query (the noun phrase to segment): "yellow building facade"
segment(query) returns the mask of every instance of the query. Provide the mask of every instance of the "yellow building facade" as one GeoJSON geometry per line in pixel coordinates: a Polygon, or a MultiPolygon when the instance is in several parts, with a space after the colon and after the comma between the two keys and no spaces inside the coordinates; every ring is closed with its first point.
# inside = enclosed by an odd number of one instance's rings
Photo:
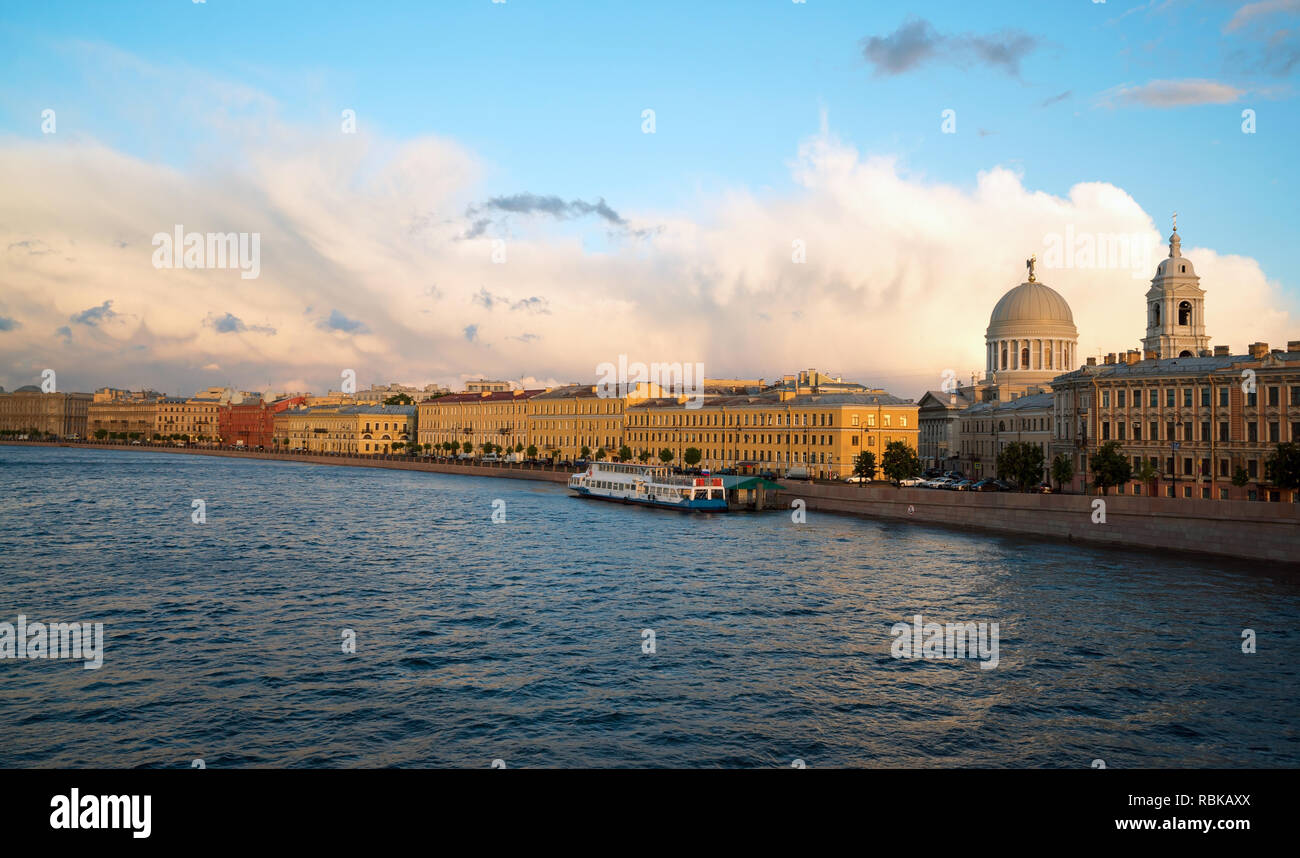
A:
{"type": "Polygon", "coordinates": [[[430,445],[430,452],[443,452],[443,443],[455,443],[460,451],[467,441],[476,452],[485,442],[513,450],[521,444],[525,449],[530,445],[528,401],[544,391],[538,389],[454,394],[424,401],[418,405],[418,442],[430,445]]]}
{"type": "Polygon", "coordinates": [[[286,410],[276,415],[274,421],[276,445],[282,449],[319,453],[375,454],[394,452],[394,444],[400,443],[404,446],[416,438],[417,410],[415,406],[353,405],[344,406],[327,405],[286,410]]]}
{"type": "Polygon", "coordinates": [[[626,442],[638,459],[644,451],[656,462],[663,448],[673,453],[672,465],[683,466],[686,449],[693,447],[701,451],[701,467],[732,468],[747,464],[782,474],[794,467],[806,467],[811,475],[821,478],[841,478],[852,474],[856,457],[863,451],[873,452],[879,468],[886,445],[899,440],[915,451],[918,443],[918,405],[883,392],[798,395],[787,393],[712,398],[699,409],[686,409],[686,398],[658,398],[634,405],[627,410],[626,442]]]}
{"type": "Polygon", "coordinates": [[[85,437],[88,427],[88,409],[92,399],[91,393],[43,393],[38,386],[23,386],[14,392],[0,392],[0,434],[25,434],[54,435],[63,439],[73,435],[85,437]]]}

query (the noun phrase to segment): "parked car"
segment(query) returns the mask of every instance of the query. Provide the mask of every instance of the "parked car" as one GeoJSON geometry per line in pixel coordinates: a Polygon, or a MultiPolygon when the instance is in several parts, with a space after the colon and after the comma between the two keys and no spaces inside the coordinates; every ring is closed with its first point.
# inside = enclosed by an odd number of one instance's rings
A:
{"type": "Polygon", "coordinates": [[[922,478],[914,477],[907,478],[897,481],[896,485],[900,487],[915,487],[922,486],[926,482],[922,478]]]}
{"type": "Polygon", "coordinates": [[[855,475],[850,475],[843,478],[843,482],[854,484],[863,484],[872,482],[871,478],[855,475]]]}
{"type": "Polygon", "coordinates": [[[484,463],[493,463],[501,461],[501,458],[495,453],[488,453],[483,456],[481,461],[484,463]]]}
{"type": "Polygon", "coordinates": [[[1006,481],[999,479],[995,479],[994,481],[1001,491],[1015,491],[1017,487],[1006,481]]]}
{"type": "Polygon", "coordinates": [[[806,467],[798,466],[787,469],[783,478],[793,480],[801,480],[808,481],[812,479],[810,471],[806,467]]]}
{"type": "Polygon", "coordinates": [[[1048,483],[1041,483],[1033,489],[1034,492],[1044,494],[1052,493],[1052,486],[1048,483]]]}
{"type": "Polygon", "coordinates": [[[957,491],[968,491],[976,482],[972,480],[966,479],[950,484],[950,488],[957,491]]]}
{"type": "Polygon", "coordinates": [[[982,492],[996,492],[1001,490],[994,479],[990,478],[986,478],[973,483],[968,489],[969,491],[982,492]]]}
{"type": "Polygon", "coordinates": [[[73,441],[80,440],[80,436],[76,433],[73,433],[66,436],[65,437],[66,440],[71,440],[73,441]]]}
{"type": "Polygon", "coordinates": [[[141,441],[137,439],[138,440],[132,440],[130,443],[137,446],[141,445],[142,443],[141,441]]]}
{"type": "Polygon", "coordinates": [[[948,477],[940,477],[926,481],[921,484],[922,487],[934,489],[942,489],[949,483],[953,481],[948,477]]]}

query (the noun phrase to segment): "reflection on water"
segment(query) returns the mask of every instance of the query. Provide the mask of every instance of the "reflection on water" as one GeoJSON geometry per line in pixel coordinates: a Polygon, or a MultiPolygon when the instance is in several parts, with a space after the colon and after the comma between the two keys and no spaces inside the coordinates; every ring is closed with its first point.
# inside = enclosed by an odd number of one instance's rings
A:
{"type": "Polygon", "coordinates": [[[951,532],[812,513],[797,527],[785,513],[691,516],[570,498],[561,487],[520,481],[167,454],[0,446],[0,620],[104,621],[107,639],[104,668],[84,671],[80,662],[0,660],[3,766],[187,766],[199,756],[210,766],[486,766],[499,757],[510,766],[787,766],[798,757],[811,766],[1089,766],[1300,766],[1296,667],[1300,584],[1259,569],[1226,569],[1212,561],[951,532]],[[890,657],[891,626],[916,614],[938,622],[998,622],[1001,634],[999,667],[980,671],[977,661],[908,661],[890,657]],[[1256,655],[1239,651],[1244,627],[1260,635],[1256,655]],[[190,523],[191,500],[206,500],[207,524],[190,523]],[[341,652],[342,630],[356,630],[356,655],[341,652]],[[491,524],[492,500],[506,501],[507,522],[491,524]],[[656,630],[656,653],[642,654],[642,629],[656,630]]]}

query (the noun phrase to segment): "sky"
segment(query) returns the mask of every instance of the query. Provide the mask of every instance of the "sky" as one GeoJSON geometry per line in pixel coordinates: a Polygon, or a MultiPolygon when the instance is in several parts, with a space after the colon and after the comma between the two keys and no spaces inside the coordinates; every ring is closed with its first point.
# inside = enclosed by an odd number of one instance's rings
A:
{"type": "Polygon", "coordinates": [[[47,2],[6,8],[0,33],[0,384],[9,390],[57,370],[60,389],[150,388],[183,395],[215,384],[270,392],[336,389],[346,368],[359,383],[451,384],[484,375],[534,385],[594,381],[602,361],[703,362],[709,377],[770,378],[811,366],[912,397],[982,367],[984,329],[997,298],[1024,279],[1026,257],[1039,256],[1038,275],[1071,303],[1084,356],[1136,347],[1145,330],[1145,294],[1177,211],[1183,250],[1202,277],[1211,342],[1232,346],[1300,339],[1300,278],[1291,259],[1296,218],[1300,0],[1195,0],[1007,2],[588,2],[459,0],[367,4],[174,0],[117,4],[47,2]],[[257,277],[230,266],[158,267],[156,235],[187,232],[257,234],[257,277]],[[1079,242],[1124,238],[1124,258],[1048,253],[1066,235],[1079,242]]]}

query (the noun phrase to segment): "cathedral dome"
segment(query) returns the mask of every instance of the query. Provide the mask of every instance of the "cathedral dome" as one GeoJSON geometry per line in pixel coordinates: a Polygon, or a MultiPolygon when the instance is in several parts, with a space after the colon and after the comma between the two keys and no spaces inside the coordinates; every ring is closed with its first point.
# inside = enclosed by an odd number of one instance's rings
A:
{"type": "Polygon", "coordinates": [[[1050,287],[1038,282],[1025,282],[1005,293],[994,307],[990,320],[990,333],[997,326],[1006,324],[1031,325],[1042,323],[1050,325],[1074,325],[1071,309],[1063,297],[1050,287]]]}

